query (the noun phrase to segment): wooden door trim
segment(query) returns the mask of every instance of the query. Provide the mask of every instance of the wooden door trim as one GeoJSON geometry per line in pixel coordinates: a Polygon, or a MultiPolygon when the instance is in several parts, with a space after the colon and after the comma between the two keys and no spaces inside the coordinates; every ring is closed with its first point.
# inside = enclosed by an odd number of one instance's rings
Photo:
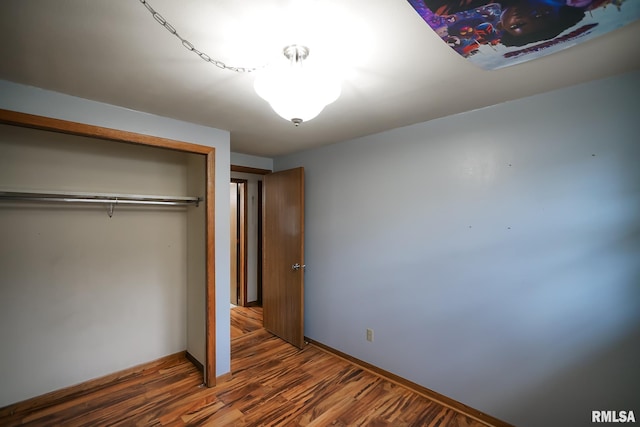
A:
{"type": "Polygon", "coordinates": [[[232,163],[231,168],[231,172],[249,173],[251,174],[264,175],[272,173],[272,170],[267,169],[263,169],[250,167],[238,165],[233,165],[232,163]]]}
{"type": "Polygon", "coordinates": [[[240,273],[239,277],[240,285],[238,301],[240,306],[247,306],[247,299],[248,285],[247,281],[248,267],[247,259],[248,239],[248,220],[247,211],[248,195],[248,180],[237,178],[231,178],[232,183],[242,184],[242,189],[239,188],[241,201],[238,206],[238,215],[239,219],[238,223],[240,228],[239,247],[239,267],[240,273]]]}
{"type": "Polygon", "coordinates": [[[239,206],[238,199],[238,184],[232,180],[230,184],[230,196],[229,200],[230,206],[230,243],[229,247],[230,255],[230,281],[229,285],[230,289],[230,303],[234,305],[239,305],[239,259],[239,235],[238,210],[239,206]]]}
{"type": "Polygon", "coordinates": [[[258,200],[257,237],[258,240],[257,245],[257,304],[262,307],[263,269],[263,226],[264,228],[263,219],[263,181],[258,179],[258,200]]]}
{"type": "Polygon", "coordinates": [[[130,143],[204,155],[206,159],[206,232],[206,331],[205,336],[206,341],[204,382],[209,387],[215,386],[216,382],[215,358],[216,353],[215,338],[215,205],[215,148],[191,143],[115,129],[18,112],[4,109],[0,109],[0,123],[5,124],[42,130],[119,142],[130,143]]]}

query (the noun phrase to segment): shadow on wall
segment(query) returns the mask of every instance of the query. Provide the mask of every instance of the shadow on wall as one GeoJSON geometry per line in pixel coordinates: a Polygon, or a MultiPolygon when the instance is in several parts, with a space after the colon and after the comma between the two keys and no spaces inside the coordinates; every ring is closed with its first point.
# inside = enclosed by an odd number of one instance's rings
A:
{"type": "MultiPolygon", "coordinates": [[[[576,427],[593,425],[591,418],[592,411],[634,411],[637,420],[640,415],[640,373],[638,362],[640,358],[640,312],[624,333],[612,338],[608,345],[603,347],[571,365],[541,379],[538,384],[534,384],[527,390],[522,390],[517,396],[517,400],[504,400],[503,407],[499,411],[504,419],[522,427],[570,426],[576,427]],[[523,414],[527,414],[527,420],[517,420],[523,414]],[[559,399],[550,400],[548,396],[563,396],[559,399]]],[[[640,271],[629,286],[631,292],[627,297],[634,301],[640,301],[640,271]]]]}
{"type": "MultiPolygon", "coordinates": [[[[602,246],[591,248],[577,267],[588,275],[574,283],[573,296],[582,295],[582,301],[573,301],[566,307],[565,318],[557,317],[557,330],[575,331],[565,339],[570,342],[589,336],[592,346],[569,356],[563,365],[558,365],[524,389],[504,400],[496,412],[519,427],[579,426],[592,426],[592,411],[633,411],[637,421],[640,417],[640,287],[640,229],[637,224],[640,213],[640,202],[637,191],[637,183],[640,176],[637,169],[632,179],[620,179],[621,184],[611,187],[622,195],[617,201],[606,199],[616,191],[603,192],[605,204],[582,213],[585,219],[602,209],[612,215],[602,215],[601,220],[580,231],[594,236],[599,235],[598,241],[602,246]],[[583,306],[576,314],[582,321],[581,329],[568,327],[576,320],[571,310],[574,305],[583,306]],[[618,204],[619,209],[607,211],[618,204]],[[612,219],[611,226],[607,227],[607,221],[612,219]],[[527,419],[522,419],[522,414],[527,414],[527,419]],[[627,212],[622,217],[618,212],[627,212]],[[590,280],[599,285],[594,287],[590,280]]],[[[614,179],[615,173],[598,175],[614,179]]],[[[556,293],[562,290],[555,288],[546,291],[556,293]]],[[[555,346],[563,348],[566,343],[558,342],[555,346]]]]}

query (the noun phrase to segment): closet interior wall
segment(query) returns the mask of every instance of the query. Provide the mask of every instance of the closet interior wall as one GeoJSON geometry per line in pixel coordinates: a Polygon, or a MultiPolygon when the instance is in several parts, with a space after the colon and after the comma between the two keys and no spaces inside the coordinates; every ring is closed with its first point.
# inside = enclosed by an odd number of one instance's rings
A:
{"type": "MultiPolygon", "coordinates": [[[[187,349],[199,361],[204,362],[205,216],[203,203],[198,207],[138,207],[116,206],[111,218],[103,204],[85,205],[2,201],[0,205],[0,371],[0,407],[140,364],[187,349]]],[[[169,150],[5,125],[0,125],[0,187],[5,190],[85,192],[204,197],[205,156],[169,150]]]]}

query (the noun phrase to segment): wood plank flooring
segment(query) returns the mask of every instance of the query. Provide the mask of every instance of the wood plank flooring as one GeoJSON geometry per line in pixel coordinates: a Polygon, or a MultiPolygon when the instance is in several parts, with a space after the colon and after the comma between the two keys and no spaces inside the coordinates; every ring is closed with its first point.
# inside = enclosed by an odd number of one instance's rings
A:
{"type": "Polygon", "coordinates": [[[202,374],[183,357],[170,358],[95,386],[90,389],[79,388],[70,394],[52,394],[0,409],[0,426],[28,425],[33,426],[307,426],[372,426],[479,427],[484,425],[326,352],[310,344],[301,350],[275,337],[261,327],[260,308],[232,309],[232,379],[213,388],[202,387],[202,374]]]}
{"type": "Polygon", "coordinates": [[[239,338],[242,335],[262,329],[262,307],[235,307],[231,309],[231,339],[239,338]]]}

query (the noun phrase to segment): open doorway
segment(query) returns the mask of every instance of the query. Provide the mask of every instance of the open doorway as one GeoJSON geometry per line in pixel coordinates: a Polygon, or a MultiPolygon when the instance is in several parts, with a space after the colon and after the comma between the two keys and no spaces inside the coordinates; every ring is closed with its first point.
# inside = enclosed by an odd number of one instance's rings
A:
{"type": "Polygon", "coordinates": [[[245,173],[232,173],[230,185],[230,286],[230,302],[232,306],[249,307],[262,307],[262,175],[245,173]]]}
{"type": "Polygon", "coordinates": [[[247,214],[247,180],[239,179],[232,179],[230,185],[230,303],[235,306],[245,306],[247,302],[247,231],[248,227],[247,214]]]}

